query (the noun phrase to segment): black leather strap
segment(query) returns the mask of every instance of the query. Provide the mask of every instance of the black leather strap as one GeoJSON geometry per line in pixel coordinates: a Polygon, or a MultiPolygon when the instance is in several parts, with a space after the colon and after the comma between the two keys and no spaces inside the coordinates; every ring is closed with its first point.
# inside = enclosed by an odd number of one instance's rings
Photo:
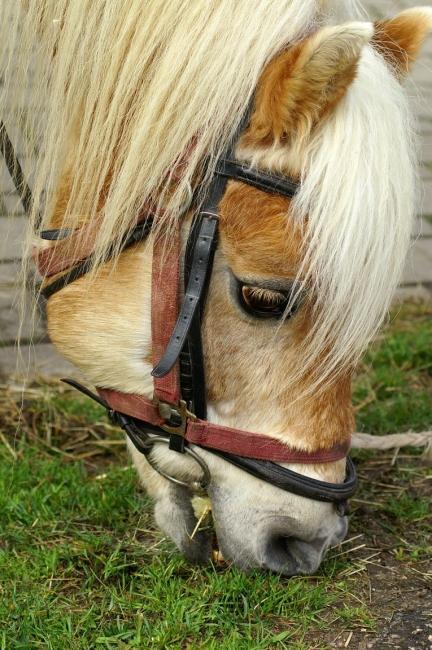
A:
{"type": "Polygon", "coordinates": [[[165,376],[172,368],[176,362],[184,345],[192,323],[193,318],[205,288],[213,257],[217,233],[217,215],[212,213],[202,211],[199,216],[200,224],[197,240],[195,245],[190,275],[178,318],[169,342],[163,356],[157,365],[153,368],[152,375],[159,378],[165,376]]]}
{"type": "MultiPolygon", "coordinates": [[[[206,389],[201,330],[201,319],[206,291],[203,289],[200,305],[200,310],[196,309],[192,321],[187,337],[179,358],[180,386],[182,398],[188,403],[189,410],[202,419],[206,418],[207,407],[206,402],[206,389]]],[[[195,247],[199,229],[199,219],[194,219],[190,229],[185,252],[184,271],[184,291],[186,291],[191,272],[195,247]]]]}
{"type": "MultiPolygon", "coordinates": [[[[41,292],[42,296],[47,299],[64,287],[88,273],[92,266],[94,257],[90,256],[77,264],[65,273],[44,287],[41,292]]],[[[124,240],[120,248],[123,250],[140,241],[146,238],[151,230],[153,221],[149,216],[145,222],[138,224],[124,240]]],[[[117,247],[112,247],[108,251],[104,259],[105,262],[112,258],[118,249],[117,247]]],[[[47,231],[53,233],[52,239],[56,239],[55,234],[63,232],[60,230],[56,231],[47,231]]]]}
{"type": "Polygon", "coordinates": [[[69,284],[82,277],[88,273],[92,265],[92,258],[87,258],[73,267],[65,273],[47,285],[41,290],[41,294],[46,300],[69,284]]]}
{"type": "Polygon", "coordinates": [[[33,201],[32,193],[29,186],[26,181],[20,164],[16,155],[14,148],[6,130],[5,124],[0,120],[0,150],[5,160],[6,165],[13,182],[21,200],[23,206],[26,213],[30,214],[33,201]]]}
{"type": "Polygon", "coordinates": [[[222,452],[212,449],[207,450],[220,456],[232,464],[252,475],[283,490],[315,500],[333,503],[343,503],[353,496],[357,488],[358,481],[354,464],[351,459],[347,456],[346,475],[344,482],[340,484],[330,483],[309,477],[286,468],[271,461],[257,460],[222,452]]]}
{"type": "Polygon", "coordinates": [[[66,229],[51,229],[45,230],[40,233],[40,238],[49,241],[57,241],[65,239],[69,236],[73,234],[73,231],[65,228],[66,229]]]}
{"type": "Polygon", "coordinates": [[[237,180],[248,184],[266,192],[285,196],[290,198],[294,196],[300,187],[300,183],[292,179],[272,174],[247,167],[237,161],[230,159],[221,159],[216,166],[215,174],[228,179],[237,180]]]}
{"type": "MultiPolygon", "coordinates": [[[[344,482],[340,484],[335,484],[308,477],[270,461],[252,459],[216,450],[211,448],[203,447],[209,452],[217,455],[249,474],[280,489],[314,500],[332,503],[336,504],[341,515],[347,514],[347,501],[356,491],[358,482],[355,467],[352,461],[348,456],[346,463],[346,476],[344,482]]],[[[62,379],[63,382],[68,384],[95,401],[107,410],[112,421],[123,429],[140,452],[146,455],[151,451],[153,445],[151,434],[166,438],[170,436],[166,431],[153,425],[112,410],[102,398],[75,380],[69,379],[62,379]]]]}

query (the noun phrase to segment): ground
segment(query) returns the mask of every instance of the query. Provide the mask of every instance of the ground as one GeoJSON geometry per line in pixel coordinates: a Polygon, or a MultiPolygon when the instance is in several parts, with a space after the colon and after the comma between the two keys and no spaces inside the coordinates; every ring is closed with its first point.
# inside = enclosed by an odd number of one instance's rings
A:
{"type": "MultiPolygon", "coordinates": [[[[388,453],[354,452],[360,479],[359,492],[353,500],[349,535],[341,545],[332,549],[316,576],[289,579],[256,571],[247,575],[229,566],[191,567],[154,525],[150,502],[140,487],[126,455],[122,434],[108,423],[99,406],[56,385],[36,384],[26,390],[23,400],[21,391],[10,384],[1,394],[0,407],[0,647],[7,649],[50,648],[54,649],[125,648],[222,648],[230,650],[264,648],[314,649],[319,648],[429,649],[432,645],[431,468],[419,449],[388,453]]],[[[387,332],[376,343],[364,361],[354,386],[358,428],[382,434],[397,430],[424,430],[429,426],[432,388],[432,304],[409,304],[399,307],[387,332]]]]}
{"type": "MultiPolygon", "coordinates": [[[[264,648],[315,649],[330,648],[426,650],[432,648],[431,468],[418,449],[386,454],[354,452],[360,475],[360,490],[353,502],[348,540],[331,552],[316,576],[287,579],[257,572],[245,575],[231,567],[190,567],[154,526],[150,504],[128,463],[121,434],[108,424],[97,406],[59,387],[56,377],[76,371],[56,355],[47,338],[43,321],[38,324],[33,352],[25,343],[31,332],[25,323],[22,350],[27,371],[30,356],[30,384],[22,399],[22,377],[16,371],[17,312],[15,286],[19,265],[25,217],[4,165],[0,160],[0,377],[4,382],[0,389],[0,650],[38,648],[84,650],[91,648],[221,648],[232,650],[264,648]]],[[[413,234],[412,248],[398,295],[427,301],[403,306],[385,337],[380,339],[366,359],[356,382],[357,428],[379,434],[409,430],[431,429],[432,368],[432,191],[432,39],[428,39],[409,90],[418,119],[422,149],[422,200],[413,234]]],[[[418,3],[408,0],[367,0],[367,7],[375,16],[385,16],[418,3]]],[[[32,170],[33,160],[22,161],[27,172],[32,170]]]]}

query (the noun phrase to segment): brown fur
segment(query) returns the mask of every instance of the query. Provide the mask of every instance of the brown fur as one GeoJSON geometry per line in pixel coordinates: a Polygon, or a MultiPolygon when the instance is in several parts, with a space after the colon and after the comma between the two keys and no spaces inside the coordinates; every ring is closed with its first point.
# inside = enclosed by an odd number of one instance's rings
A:
{"type": "Polygon", "coordinates": [[[417,8],[403,12],[392,19],[379,21],[376,24],[376,30],[372,43],[379,51],[395,70],[398,75],[402,77],[409,72],[410,67],[417,57],[424,40],[427,34],[432,28],[432,11],[428,16],[417,8]]]}
{"type": "Polygon", "coordinates": [[[204,326],[204,335],[208,361],[206,367],[208,378],[209,401],[215,403],[230,403],[234,418],[237,413],[250,413],[249,427],[253,429],[253,413],[262,407],[280,414],[278,429],[286,440],[305,449],[325,448],[344,440],[353,429],[353,420],[349,374],[340,377],[319,394],[308,398],[300,397],[305,384],[287,385],[285,380],[286,370],[299,362],[296,356],[296,345],[310,330],[313,304],[311,295],[307,297],[299,313],[291,320],[281,326],[277,340],[273,340],[275,332],[274,322],[253,321],[239,314],[239,308],[233,305],[222,279],[228,268],[238,277],[247,278],[293,279],[301,261],[302,233],[289,214],[289,200],[279,197],[270,197],[261,191],[236,183],[231,183],[220,206],[220,250],[217,257],[204,326]],[[261,350],[266,355],[266,364],[259,361],[261,350]],[[271,365],[271,374],[266,370],[271,365]]]}
{"type": "Polygon", "coordinates": [[[259,147],[268,146],[275,142],[284,142],[294,138],[299,139],[307,137],[313,127],[327,115],[344,95],[355,77],[358,60],[344,38],[339,35],[329,35],[327,41],[322,39],[322,33],[318,31],[277,56],[264,70],[257,88],[255,109],[250,126],[242,141],[242,145],[248,147],[259,147]]]}
{"type": "Polygon", "coordinates": [[[236,275],[244,277],[281,277],[294,278],[301,260],[302,229],[289,216],[290,199],[266,193],[241,183],[230,182],[220,206],[220,222],[223,235],[222,243],[224,253],[236,275]]]}

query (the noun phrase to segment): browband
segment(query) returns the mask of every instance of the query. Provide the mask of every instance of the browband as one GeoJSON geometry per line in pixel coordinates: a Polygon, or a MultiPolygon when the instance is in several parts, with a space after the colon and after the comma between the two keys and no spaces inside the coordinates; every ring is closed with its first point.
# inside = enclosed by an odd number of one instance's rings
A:
{"type": "Polygon", "coordinates": [[[300,183],[293,179],[280,176],[248,167],[235,160],[223,158],[218,163],[215,170],[215,174],[225,178],[244,182],[265,192],[292,198],[299,189],[300,183]]]}

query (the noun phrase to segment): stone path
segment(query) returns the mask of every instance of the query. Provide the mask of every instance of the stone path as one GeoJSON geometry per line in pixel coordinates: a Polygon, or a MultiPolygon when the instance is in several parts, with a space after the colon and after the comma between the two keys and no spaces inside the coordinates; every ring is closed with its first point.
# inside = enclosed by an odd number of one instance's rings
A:
{"type": "MultiPolygon", "coordinates": [[[[24,374],[31,376],[57,377],[66,374],[77,376],[77,371],[57,354],[48,340],[43,319],[39,317],[33,336],[34,346],[27,345],[31,336],[30,313],[26,315],[22,332],[21,359],[19,363],[15,341],[17,334],[19,308],[16,289],[21,255],[21,244],[26,223],[23,210],[3,161],[0,159],[0,380],[20,377],[24,374]]],[[[400,297],[415,296],[427,298],[432,297],[432,36],[424,48],[422,59],[416,65],[409,90],[413,105],[418,116],[422,137],[422,166],[421,170],[422,198],[419,216],[416,222],[412,246],[399,292],[400,297]]],[[[393,14],[418,3],[410,0],[367,0],[366,5],[370,15],[377,17],[393,14]]],[[[32,166],[27,162],[26,167],[32,166]]]]}

